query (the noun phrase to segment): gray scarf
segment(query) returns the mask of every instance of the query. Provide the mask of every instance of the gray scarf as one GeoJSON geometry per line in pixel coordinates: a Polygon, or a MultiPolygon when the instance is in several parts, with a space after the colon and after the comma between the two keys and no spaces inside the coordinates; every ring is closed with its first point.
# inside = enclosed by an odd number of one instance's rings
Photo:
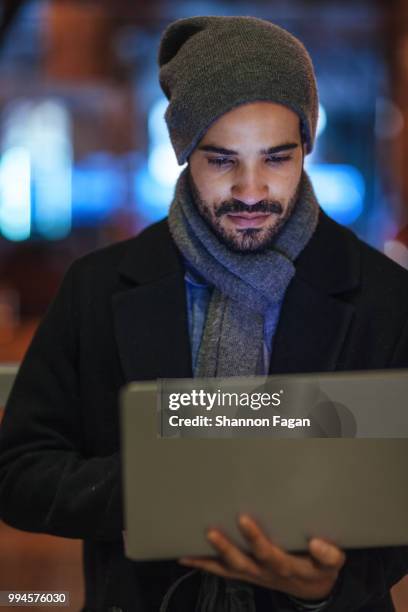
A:
{"type": "MultiPolygon", "coordinates": [[[[291,215],[279,232],[271,247],[263,253],[236,253],[223,244],[210,228],[197,209],[189,182],[188,169],[184,169],[178,180],[174,198],[169,211],[169,228],[175,243],[187,261],[213,288],[194,376],[201,377],[243,376],[266,373],[263,359],[264,319],[268,309],[276,307],[283,299],[286,290],[295,273],[294,261],[309,241],[317,225],[319,208],[312,186],[305,171],[302,175],[299,196],[291,215]]],[[[196,612],[256,612],[252,587],[248,583],[232,580],[225,580],[203,572],[196,612]]]]}
{"type": "Polygon", "coordinates": [[[237,253],[230,250],[211,230],[198,211],[190,187],[186,168],[179,177],[169,215],[169,225],[172,236],[182,254],[192,267],[214,288],[211,299],[195,372],[196,377],[244,376],[264,373],[263,358],[264,317],[267,311],[281,302],[288,285],[295,273],[294,261],[309,241],[317,225],[319,208],[308,175],[303,172],[298,200],[290,217],[278,234],[271,248],[262,253],[237,253]]]}

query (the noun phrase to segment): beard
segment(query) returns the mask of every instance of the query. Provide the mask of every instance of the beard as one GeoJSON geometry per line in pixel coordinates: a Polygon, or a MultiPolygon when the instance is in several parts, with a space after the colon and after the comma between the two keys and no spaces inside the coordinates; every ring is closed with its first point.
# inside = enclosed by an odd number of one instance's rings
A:
{"type": "Polygon", "coordinates": [[[190,187],[198,210],[207,224],[221,242],[231,250],[240,253],[250,252],[255,253],[262,253],[269,249],[295,208],[300,194],[302,177],[299,181],[294,192],[285,206],[279,200],[262,200],[253,205],[248,205],[236,199],[226,200],[213,208],[201,197],[189,171],[190,187]],[[273,217],[274,222],[266,227],[256,228],[230,229],[222,226],[222,219],[226,214],[239,212],[252,213],[270,213],[273,217]]]}

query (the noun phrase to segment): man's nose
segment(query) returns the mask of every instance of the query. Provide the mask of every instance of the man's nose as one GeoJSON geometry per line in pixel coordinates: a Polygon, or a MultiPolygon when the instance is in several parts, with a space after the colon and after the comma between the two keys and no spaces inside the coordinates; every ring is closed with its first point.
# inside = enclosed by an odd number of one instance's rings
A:
{"type": "Polygon", "coordinates": [[[247,171],[241,173],[236,179],[231,189],[231,193],[233,198],[241,201],[248,205],[253,205],[268,198],[269,189],[261,173],[251,171],[247,171]]]}

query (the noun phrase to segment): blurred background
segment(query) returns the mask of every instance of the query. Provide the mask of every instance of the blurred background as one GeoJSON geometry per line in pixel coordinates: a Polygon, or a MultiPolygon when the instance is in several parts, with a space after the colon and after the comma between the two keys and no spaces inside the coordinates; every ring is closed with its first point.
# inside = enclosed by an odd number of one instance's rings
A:
{"type": "MultiPolygon", "coordinates": [[[[69,264],[83,253],[136,234],[144,227],[166,215],[179,169],[170,145],[163,117],[166,103],[159,86],[156,61],[159,38],[166,25],[174,19],[200,14],[251,15],[274,21],[300,38],[311,53],[317,74],[321,102],[317,147],[306,163],[321,204],[329,215],[353,229],[360,237],[408,268],[408,101],[408,0],[217,0],[211,1],[153,0],[2,0],[0,7],[0,363],[20,362],[39,320],[54,295],[69,264]]],[[[47,536],[20,533],[0,524],[0,589],[71,591],[71,610],[79,610],[82,602],[80,543],[47,536]]],[[[408,587],[401,583],[394,593],[398,611],[408,611],[408,587]]]]}

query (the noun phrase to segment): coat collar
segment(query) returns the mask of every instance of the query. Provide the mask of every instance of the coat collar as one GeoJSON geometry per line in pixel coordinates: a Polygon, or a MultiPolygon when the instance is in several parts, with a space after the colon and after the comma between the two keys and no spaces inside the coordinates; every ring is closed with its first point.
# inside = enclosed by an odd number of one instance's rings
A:
{"type": "Polygon", "coordinates": [[[113,296],[113,308],[115,331],[119,353],[126,381],[139,380],[153,380],[159,378],[192,378],[192,371],[183,267],[180,256],[170,236],[166,219],[149,227],[137,237],[129,241],[123,258],[119,266],[119,274],[127,287],[113,296]]]}
{"type": "Polygon", "coordinates": [[[301,279],[306,283],[317,290],[330,295],[337,295],[351,291],[359,286],[361,273],[361,262],[359,242],[355,235],[348,229],[338,224],[320,210],[319,222],[312,238],[299,257],[296,263],[296,278],[301,279]]]}
{"type": "Polygon", "coordinates": [[[352,232],[334,222],[321,211],[318,225],[314,235],[296,262],[296,273],[286,293],[282,307],[279,323],[276,331],[270,365],[270,373],[322,372],[335,370],[339,363],[339,359],[355,310],[354,306],[347,302],[347,295],[356,290],[360,286],[361,268],[361,260],[359,242],[352,232]]]}
{"type": "MultiPolygon", "coordinates": [[[[181,257],[170,235],[166,219],[147,228],[137,237],[128,241],[118,270],[126,288],[112,297],[117,342],[126,380],[146,380],[160,378],[192,377],[192,372],[183,266],[181,257]]],[[[296,262],[296,273],[286,293],[276,334],[271,362],[271,373],[322,371],[335,369],[337,361],[353,316],[354,308],[343,299],[346,294],[356,289],[360,282],[360,253],[357,239],[350,231],[340,226],[322,212],[314,235],[296,262]]]]}
{"type": "Polygon", "coordinates": [[[120,262],[118,270],[121,277],[138,285],[150,284],[156,282],[165,277],[175,273],[183,273],[182,261],[181,257],[171,237],[167,222],[167,218],[148,227],[138,236],[127,241],[124,256],[120,262]]]}
{"type": "MultiPolygon", "coordinates": [[[[358,245],[358,240],[351,231],[333,221],[321,210],[318,224],[314,235],[296,261],[296,277],[302,280],[316,289],[328,294],[333,295],[347,292],[357,287],[360,282],[360,253],[358,245]]],[[[120,262],[118,271],[122,277],[136,284],[147,284],[158,280],[172,273],[184,273],[182,259],[171,237],[166,219],[147,227],[138,237],[128,240],[124,256],[120,262]]]]}

